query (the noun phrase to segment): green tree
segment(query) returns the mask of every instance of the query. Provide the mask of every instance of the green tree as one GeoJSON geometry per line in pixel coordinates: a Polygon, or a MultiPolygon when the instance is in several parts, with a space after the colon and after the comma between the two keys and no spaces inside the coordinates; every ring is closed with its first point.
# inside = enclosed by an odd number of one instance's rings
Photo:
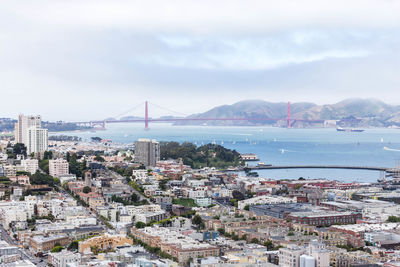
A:
{"type": "Polygon", "coordinates": [[[79,242],[80,241],[77,240],[73,241],[69,244],[68,249],[68,250],[73,251],[74,251],[78,250],[79,242]]]}
{"type": "Polygon", "coordinates": [[[43,157],[43,159],[48,160],[52,159],[53,158],[53,154],[52,151],[45,151],[43,157]]]}
{"type": "Polygon", "coordinates": [[[26,158],[27,154],[27,150],[26,146],[22,143],[16,143],[13,148],[13,153],[17,155],[20,154],[24,155],[26,158]]]}
{"type": "Polygon", "coordinates": [[[272,249],[274,246],[272,241],[270,240],[268,240],[264,242],[264,246],[267,247],[268,250],[272,249]]]}
{"type": "Polygon", "coordinates": [[[91,137],[91,140],[94,142],[99,142],[103,139],[100,137],[91,137]]]}
{"type": "Polygon", "coordinates": [[[251,206],[247,204],[246,206],[245,204],[244,210],[245,210],[249,211],[250,207],[251,206]]]}
{"type": "Polygon", "coordinates": [[[130,198],[131,201],[133,202],[137,202],[139,199],[138,195],[134,193],[133,192],[130,198]]]}
{"type": "Polygon", "coordinates": [[[139,221],[137,223],[136,221],[135,227],[138,229],[143,228],[147,225],[143,222],[139,221]]]}
{"type": "Polygon", "coordinates": [[[232,197],[235,199],[240,200],[244,200],[245,198],[245,197],[240,191],[236,190],[232,191],[232,197]]]}
{"type": "Polygon", "coordinates": [[[44,159],[44,160],[39,161],[39,168],[45,172],[45,173],[49,174],[49,161],[48,159],[44,159]]]}
{"type": "Polygon", "coordinates": [[[197,213],[192,219],[192,223],[198,226],[202,223],[203,223],[203,221],[201,217],[201,215],[200,217],[197,213]]]}
{"type": "Polygon", "coordinates": [[[87,194],[87,193],[91,192],[91,188],[89,186],[85,186],[83,189],[83,193],[87,194]]]}
{"type": "Polygon", "coordinates": [[[105,159],[100,155],[96,155],[94,159],[96,161],[101,162],[105,162],[105,159]]]}
{"type": "Polygon", "coordinates": [[[74,174],[78,177],[82,177],[83,175],[84,170],[86,170],[86,161],[84,161],[81,163],[80,164],[77,160],[77,156],[76,153],[75,153],[70,156],[69,167],[69,169],[70,173],[74,174]]]}
{"type": "Polygon", "coordinates": [[[64,247],[62,246],[56,245],[56,247],[55,245],[51,251],[53,253],[57,253],[64,249],[64,247]]]}
{"type": "Polygon", "coordinates": [[[400,222],[400,217],[394,216],[389,216],[387,220],[387,222],[394,222],[397,223],[395,222],[400,222]]]}
{"type": "Polygon", "coordinates": [[[44,174],[38,171],[36,173],[30,176],[30,183],[34,185],[45,185],[54,186],[55,182],[52,176],[48,175],[49,174],[44,174]]]}
{"type": "Polygon", "coordinates": [[[251,241],[251,243],[258,244],[259,244],[259,240],[257,238],[253,238],[251,241]]]}

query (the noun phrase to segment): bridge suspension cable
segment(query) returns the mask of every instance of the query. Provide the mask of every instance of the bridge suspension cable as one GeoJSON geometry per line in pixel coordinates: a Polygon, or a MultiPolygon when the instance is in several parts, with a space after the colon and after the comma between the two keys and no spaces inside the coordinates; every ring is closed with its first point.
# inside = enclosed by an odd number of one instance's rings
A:
{"type": "Polygon", "coordinates": [[[189,115],[181,112],[178,112],[168,108],[161,106],[151,102],[147,102],[153,106],[160,108],[160,109],[168,111],[181,116],[185,116],[185,117],[189,115]]]}
{"type": "MultiPolygon", "coordinates": [[[[126,115],[131,112],[143,105],[146,103],[144,102],[141,103],[133,107],[122,113],[121,113],[114,117],[115,118],[119,118],[125,115],[126,115]]],[[[139,116],[137,117],[141,117],[143,116],[139,116]]]]}

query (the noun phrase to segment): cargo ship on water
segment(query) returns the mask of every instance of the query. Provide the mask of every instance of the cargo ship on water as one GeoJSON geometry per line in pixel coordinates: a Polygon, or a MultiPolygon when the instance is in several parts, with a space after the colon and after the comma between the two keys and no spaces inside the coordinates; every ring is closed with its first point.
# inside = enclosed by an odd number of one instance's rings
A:
{"type": "Polygon", "coordinates": [[[340,132],[363,132],[366,130],[362,129],[348,128],[337,127],[336,130],[340,132]]]}

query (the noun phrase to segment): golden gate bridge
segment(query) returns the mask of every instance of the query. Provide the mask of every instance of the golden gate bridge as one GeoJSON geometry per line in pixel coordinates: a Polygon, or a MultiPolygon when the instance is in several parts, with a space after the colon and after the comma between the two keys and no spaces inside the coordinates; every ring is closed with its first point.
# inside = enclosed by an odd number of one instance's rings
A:
{"type": "MultiPolygon", "coordinates": [[[[99,120],[87,121],[73,122],[79,125],[86,126],[101,128],[105,128],[106,124],[125,123],[144,123],[145,129],[149,129],[149,122],[169,122],[192,121],[199,121],[203,122],[210,121],[257,121],[261,122],[272,121],[284,121],[287,128],[291,128],[293,123],[297,121],[312,123],[323,123],[325,120],[313,120],[301,118],[292,118],[291,113],[291,105],[289,101],[287,104],[287,112],[286,117],[281,118],[259,117],[222,117],[217,118],[209,117],[192,117],[188,116],[182,117],[165,117],[153,118],[149,116],[149,101],[144,101],[146,102],[140,104],[121,114],[116,117],[119,117],[125,115],[135,109],[144,104],[144,118],[120,119],[111,119],[99,120]]],[[[183,113],[173,111],[167,108],[162,107],[153,103],[150,104],[174,113],[183,115],[183,113]]]]}

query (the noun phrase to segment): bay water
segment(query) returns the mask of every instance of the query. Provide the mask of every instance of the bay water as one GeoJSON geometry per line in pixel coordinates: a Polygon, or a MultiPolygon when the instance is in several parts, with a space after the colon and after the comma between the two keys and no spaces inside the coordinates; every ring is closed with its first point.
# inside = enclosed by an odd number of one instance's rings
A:
{"type": "MultiPolygon", "coordinates": [[[[257,127],[187,126],[174,126],[170,124],[158,123],[151,124],[149,130],[145,130],[142,124],[107,124],[107,130],[82,132],[68,132],[62,134],[78,136],[86,140],[96,136],[119,143],[132,143],[140,138],[149,138],[164,141],[190,142],[200,145],[210,143],[219,144],[242,153],[253,153],[257,155],[262,163],[275,165],[333,165],[395,167],[400,163],[400,129],[367,129],[363,132],[337,132],[335,128],[312,129],[291,129],[271,127],[257,127]]],[[[327,169],[290,169],[288,170],[264,170],[258,171],[260,176],[275,179],[322,178],[331,179],[348,182],[352,181],[361,182],[373,182],[382,177],[382,173],[374,171],[327,169]]]]}

